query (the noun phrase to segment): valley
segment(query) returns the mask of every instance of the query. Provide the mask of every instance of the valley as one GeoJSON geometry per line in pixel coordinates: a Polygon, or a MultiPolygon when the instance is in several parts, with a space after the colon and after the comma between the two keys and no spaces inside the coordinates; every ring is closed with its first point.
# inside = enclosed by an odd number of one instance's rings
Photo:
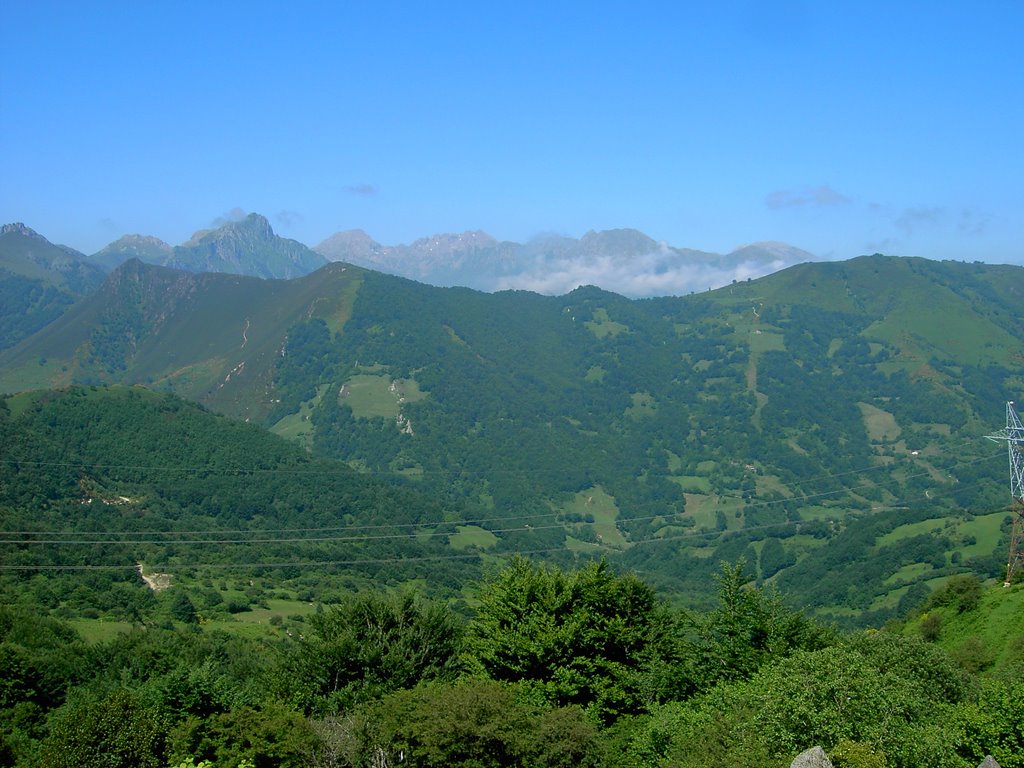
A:
{"type": "MultiPolygon", "coordinates": [[[[1013,617],[1020,585],[996,596],[1006,562],[1010,515],[1004,451],[983,438],[1001,427],[1004,405],[1024,391],[1024,321],[1017,310],[1024,287],[1024,269],[873,255],[838,263],[800,264],[765,277],[687,296],[631,299],[587,285],[560,296],[438,287],[337,262],[290,280],[182,270],[130,260],[35,331],[0,351],[1,593],[7,606],[4,651],[21,659],[50,659],[56,636],[77,654],[107,653],[112,676],[152,642],[205,704],[170,698],[171,679],[148,665],[122,700],[90,687],[93,705],[153,714],[148,700],[164,702],[153,754],[200,755],[237,765],[228,734],[241,702],[259,713],[253,733],[284,732],[308,746],[259,747],[262,765],[305,765],[341,713],[386,725],[391,743],[428,738],[433,698],[532,702],[520,718],[559,717],[581,734],[575,764],[688,764],[708,746],[691,726],[718,711],[730,730],[725,753],[779,765],[804,742],[783,728],[772,743],[750,740],[739,697],[748,689],[772,712],[774,676],[791,667],[822,682],[835,655],[867,670],[896,652],[908,660],[899,685],[916,685],[912,659],[932,658],[952,688],[931,704],[955,707],[962,735],[971,731],[974,684],[995,686],[1020,663],[1018,620],[993,630],[992,616],[1013,617]],[[561,629],[539,617],[533,641],[562,649],[604,627],[644,626],[633,646],[582,647],[556,671],[523,673],[490,625],[511,611],[527,622],[540,610],[594,620],[594,629],[561,629]],[[324,659],[356,658],[358,610],[416,633],[450,623],[459,650],[421,668],[376,656],[343,673],[324,659]],[[250,673],[282,703],[277,710],[231,671],[240,654],[269,653],[250,673]],[[189,654],[203,659],[209,686],[185,671],[189,654]],[[414,713],[415,737],[391,707],[414,713]],[[980,596],[959,612],[958,594],[965,589],[980,596]],[[395,678],[358,678],[383,664],[395,678]],[[608,742],[620,718],[629,737],[608,742]],[[739,614],[752,623],[731,641],[739,614]],[[951,682],[964,671],[984,682],[951,682]]],[[[840,752],[871,744],[900,767],[954,747],[930,734],[921,692],[900,717],[925,752],[904,751],[866,719],[852,731],[816,731],[840,752]]],[[[9,715],[8,755],[46,755],[63,731],[9,715]]],[[[502,747],[538,764],[557,765],[553,743],[511,740],[502,747]]],[[[36,698],[12,692],[9,706],[71,711],[60,694],[36,698]]],[[[374,740],[344,730],[366,752],[374,740]]],[[[24,660],[25,684],[40,668],[24,660]]],[[[975,756],[963,735],[958,755],[975,756]]],[[[417,648],[418,634],[393,640],[417,648]]]]}

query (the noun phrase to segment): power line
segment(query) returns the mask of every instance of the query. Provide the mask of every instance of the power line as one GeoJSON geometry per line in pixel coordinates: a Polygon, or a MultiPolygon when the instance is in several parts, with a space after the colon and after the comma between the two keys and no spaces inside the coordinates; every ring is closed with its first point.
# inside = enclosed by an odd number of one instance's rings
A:
{"type": "MultiPolygon", "coordinates": [[[[99,464],[82,461],[73,462],[41,461],[25,460],[4,456],[0,461],[16,466],[66,468],[80,470],[123,470],[153,472],[197,473],[206,475],[241,476],[267,474],[294,475],[321,475],[349,480],[360,477],[368,477],[408,480],[412,477],[399,471],[355,469],[342,461],[337,461],[336,466],[319,469],[304,469],[296,467],[222,467],[170,465],[99,464]]],[[[470,473],[480,475],[483,480],[490,476],[525,476],[565,474],[565,469],[533,467],[521,469],[490,469],[482,473],[470,473]]],[[[838,478],[853,474],[888,469],[894,465],[876,464],[837,473],[827,473],[797,481],[793,485],[800,485],[838,478]]],[[[448,476],[454,474],[440,469],[417,469],[417,476],[428,475],[448,476]]],[[[642,476],[664,479],[678,477],[677,473],[667,472],[644,472],[642,476]]],[[[992,457],[977,457],[972,463],[992,457]]]]}
{"type": "MultiPolygon", "coordinates": [[[[262,568],[385,565],[479,559],[484,553],[477,552],[464,554],[442,554],[418,555],[384,558],[368,558],[341,560],[319,560],[231,563],[198,563],[152,564],[148,568],[152,572],[209,569],[258,569],[262,568]]],[[[818,520],[789,520],[738,529],[734,531],[698,530],[663,536],[654,535],[629,542],[630,547],[702,538],[716,538],[730,534],[740,535],[788,527],[811,526],[837,522],[827,518],[818,520]]],[[[93,564],[68,565],[56,564],[18,565],[0,565],[0,570],[15,571],[62,570],[112,570],[139,569],[139,563],[127,565],[93,564]]],[[[494,557],[506,558],[518,555],[532,555],[566,551],[564,546],[532,550],[518,550],[492,553],[494,557]]],[[[1005,507],[981,513],[985,515],[1005,512],[1005,507]]],[[[877,511],[887,511],[898,508],[890,506],[877,511]]]]}
{"type": "MultiPolygon", "coordinates": [[[[241,539],[175,540],[163,539],[148,541],[136,539],[125,541],[95,540],[0,540],[0,544],[106,544],[135,543],[188,544],[291,543],[305,541],[362,541],[442,535],[450,535],[446,532],[415,533],[416,530],[444,525],[476,525],[487,523],[556,518],[566,515],[565,510],[532,515],[468,520],[345,526],[269,529],[217,529],[172,531],[0,531],[0,536],[45,536],[49,535],[70,536],[143,536],[255,534],[343,531],[382,530],[404,528],[411,532],[376,536],[284,537],[269,539],[241,539]]],[[[746,510],[788,503],[799,503],[847,493],[859,486],[784,498],[752,501],[739,496],[715,495],[719,501],[738,501],[746,510]]],[[[517,528],[487,529],[495,533],[548,529],[562,527],[562,525],[542,526],[525,525],[517,528]]],[[[882,468],[892,469],[892,464],[852,470],[827,477],[836,477],[867,473],[882,468]]],[[[988,455],[957,463],[947,471],[989,460],[988,455]]],[[[901,481],[894,478],[888,482],[894,483],[933,475],[929,470],[907,475],[901,481]]],[[[639,522],[667,516],[660,513],[643,517],[625,518],[623,522],[639,522]]],[[[814,478],[806,482],[814,482],[823,478],[814,478]]]]}

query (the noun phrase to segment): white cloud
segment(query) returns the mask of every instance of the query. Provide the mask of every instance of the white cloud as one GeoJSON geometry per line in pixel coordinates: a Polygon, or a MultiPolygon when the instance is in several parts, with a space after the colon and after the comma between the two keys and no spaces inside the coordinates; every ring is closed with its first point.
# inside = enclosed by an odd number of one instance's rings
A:
{"type": "Polygon", "coordinates": [[[542,261],[515,275],[501,277],[495,290],[522,289],[552,295],[562,295],[582,285],[594,285],[630,297],[641,297],[689,294],[772,273],[790,265],[781,258],[770,261],[750,260],[723,267],[712,263],[693,263],[666,256],[664,252],[656,252],[626,260],[608,257],[563,259],[542,261]]]}
{"type": "Polygon", "coordinates": [[[367,183],[361,183],[359,184],[343,186],[344,191],[354,196],[369,197],[377,195],[379,190],[376,185],[367,183]]]}
{"type": "Polygon", "coordinates": [[[275,221],[282,227],[287,229],[296,226],[304,221],[304,217],[300,212],[289,210],[282,210],[275,215],[275,221]]]}
{"type": "Polygon", "coordinates": [[[942,223],[946,216],[945,208],[934,206],[929,207],[916,207],[904,209],[902,213],[895,219],[895,225],[907,235],[912,235],[915,230],[923,226],[934,226],[942,223]]]}
{"type": "Polygon", "coordinates": [[[766,196],[765,203],[770,209],[779,209],[797,207],[842,205],[850,202],[849,198],[838,192],[828,185],[820,185],[815,187],[807,186],[773,191],[766,196]]]}
{"type": "Polygon", "coordinates": [[[234,207],[228,211],[212,220],[210,227],[218,228],[227,224],[240,221],[246,217],[247,213],[242,209],[238,207],[234,207]]]}

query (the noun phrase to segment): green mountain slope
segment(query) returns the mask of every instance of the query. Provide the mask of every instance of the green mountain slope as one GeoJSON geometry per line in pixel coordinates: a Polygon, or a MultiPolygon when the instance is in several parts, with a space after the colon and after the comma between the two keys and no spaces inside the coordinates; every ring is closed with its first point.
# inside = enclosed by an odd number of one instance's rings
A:
{"type": "Polygon", "coordinates": [[[412,479],[425,491],[463,506],[471,519],[455,541],[490,551],[601,554],[619,558],[664,588],[699,604],[720,561],[743,558],[759,577],[779,584],[800,603],[839,620],[893,616],[951,573],[967,570],[997,576],[1004,546],[1007,493],[1002,453],[980,437],[1001,426],[1004,402],[1024,392],[1021,364],[1024,330],[1016,299],[1024,292],[1024,269],[873,256],[840,263],[806,265],[696,296],[635,301],[590,287],[557,298],[522,292],[485,294],[465,289],[441,289],[338,264],[294,281],[261,281],[222,275],[187,275],[129,263],[91,300],[0,359],[0,390],[76,381],[132,382],[168,388],[227,414],[256,421],[362,470],[412,479]]]}
{"type": "Polygon", "coordinates": [[[149,265],[133,260],[119,267],[99,290],[77,305],[68,314],[0,358],[0,391],[64,386],[73,382],[144,384],[173,391],[239,418],[261,421],[274,405],[273,370],[284,349],[289,328],[311,318],[320,318],[337,331],[349,313],[361,271],[338,264],[324,269],[317,276],[290,281],[268,280],[214,273],[196,274],[149,265]]]}
{"type": "Polygon", "coordinates": [[[901,623],[903,633],[912,636],[921,636],[942,648],[969,670],[1018,676],[1024,668],[1024,588],[1019,583],[1008,588],[999,583],[983,584],[971,576],[957,576],[942,584],[922,606],[901,623]]]}
{"type": "Polygon", "coordinates": [[[84,255],[64,246],[55,245],[23,224],[15,223],[0,227],[0,349],[11,347],[58,317],[75,301],[99,286],[105,276],[104,270],[95,264],[88,262],[84,255]]]}
{"type": "MultiPolygon", "coordinates": [[[[0,401],[0,442],[5,446],[0,468],[0,559],[5,577],[19,580],[18,567],[59,578],[62,569],[86,566],[112,574],[116,581],[137,582],[136,563],[176,577],[197,573],[266,573],[276,567],[281,579],[304,576],[325,588],[339,578],[396,583],[429,576],[432,585],[450,590],[458,585],[447,540],[456,528],[442,524],[449,511],[416,491],[362,476],[336,462],[313,459],[300,447],[256,427],[218,416],[179,398],[139,388],[92,388],[25,393],[0,401]],[[280,567],[288,562],[305,564],[291,571],[280,567]],[[424,529],[432,536],[413,536],[424,529]]],[[[477,572],[474,561],[459,561],[458,575],[477,572]]],[[[76,573],[64,579],[71,594],[76,573]]]]}

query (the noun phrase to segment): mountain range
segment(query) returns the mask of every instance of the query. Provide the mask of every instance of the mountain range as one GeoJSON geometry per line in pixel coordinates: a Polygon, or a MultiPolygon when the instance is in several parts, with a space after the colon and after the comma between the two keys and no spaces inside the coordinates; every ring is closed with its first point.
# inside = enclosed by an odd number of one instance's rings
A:
{"type": "Polygon", "coordinates": [[[763,275],[796,263],[814,260],[814,255],[783,243],[753,243],[725,255],[669,246],[631,228],[587,233],[578,239],[554,235],[539,237],[524,244],[498,241],[481,230],[419,239],[409,245],[383,246],[360,230],[339,231],[313,248],[331,261],[342,261],[440,286],[464,286],[486,291],[524,289],[545,293],[564,293],[582,284],[599,284],[631,297],[686,293],[722,285],[732,280],[763,275]]]}
{"type": "Polygon", "coordinates": [[[683,294],[769,273],[789,265],[814,259],[809,253],[782,243],[758,243],[740,248],[727,255],[671,247],[630,228],[587,233],[580,239],[550,235],[526,243],[500,242],[481,231],[435,235],[406,245],[383,246],[358,229],[336,233],[312,250],[297,241],[277,236],[265,216],[250,214],[198,232],[178,247],[148,235],[126,235],[88,256],[64,245],[55,245],[22,223],[5,225],[0,236],[0,349],[9,347],[50,322],[74,302],[97,287],[107,273],[130,259],[195,273],[212,272],[286,280],[312,273],[331,261],[340,261],[441,286],[464,286],[484,290],[527,289],[549,294],[566,292],[582,284],[599,284],[627,296],[683,294]]]}
{"type": "MultiPolygon", "coordinates": [[[[196,231],[187,242],[175,247],[153,236],[134,234],[124,236],[88,256],[65,246],[52,246],[63,254],[64,263],[86,261],[108,272],[129,259],[195,272],[216,272],[285,279],[301,276],[322,267],[327,261],[341,261],[441,286],[463,286],[489,291],[508,289],[533,289],[548,293],[564,292],[581,284],[601,282],[583,279],[610,269],[634,277],[618,292],[631,296],[662,295],[719,286],[730,280],[762,275],[789,265],[814,259],[812,254],[784,243],[766,242],[743,246],[725,255],[668,245],[633,229],[590,231],[578,239],[559,235],[539,236],[525,243],[499,241],[482,231],[432,235],[405,245],[388,246],[378,243],[360,229],[338,232],[311,249],[297,241],[277,236],[265,216],[253,213],[213,228],[196,231]]],[[[10,224],[3,232],[50,245],[43,237],[22,224],[10,224]]],[[[26,248],[14,238],[0,245],[0,265],[26,248]]]]}
{"type": "Polygon", "coordinates": [[[112,243],[90,258],[110,270],[133,257],[144,262],[194,272],[217,272],[269,278],[289,279],[307,274],[323,266],[327,261],[297,241],[280,237],[274,233],[267,219],[259,214],[251,214],[237,221],[230,221],[217,228],[197,231],[186,243],[173,248],[157,238],[135,235],[126,236],[112,243]]]}
{"type": "MultiPolygon", "coordinates": [[[[290,281],[186,271],[130,260],[111,272],[103,285],[36,333],[0,354],[0,391],[87,385],[133,384],[175,393],[235,418],[261,424],[315,453],[417,488],[449,505],[459,528],[451,546],[495,553],[525,551],[613,557],[680,596],[700,600],[720,560],[745,559],[759,577],[777,583],[802,604],[840,620],[855,608],[861,621],[892,615],[917,587],[965,569],[998,576],[1005,532],[1005,459],[979,437],[1000,427],[1004,403],[1024,390],[1024,321],[1017,309],[1024,291],[1024,268],[873,255],[845,262],[795,265],[777,273],[689,296],[634,300],[590,286],[559,296],[437,287],[339,262],[290,281]]],[[[592,254],[647,246],[637,233],[619,231],[588,237],[592,254]]],[[[479,235],[465,247],[449,238],[435,247],[476,252],[499,247],[479,235]]]]}

